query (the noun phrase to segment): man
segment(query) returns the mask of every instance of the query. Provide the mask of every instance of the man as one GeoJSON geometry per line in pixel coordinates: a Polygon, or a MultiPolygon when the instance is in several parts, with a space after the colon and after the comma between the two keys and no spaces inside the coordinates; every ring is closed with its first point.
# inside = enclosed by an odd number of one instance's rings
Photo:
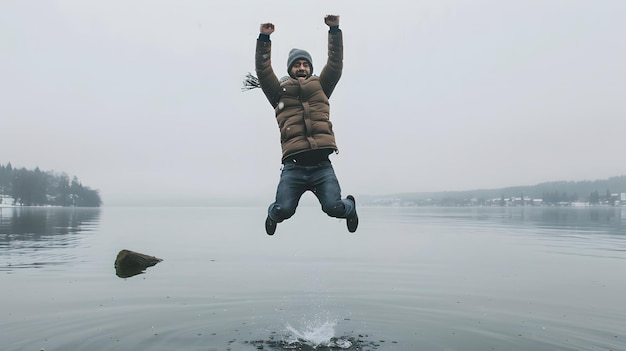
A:
{"type": "Polygon", "coordinates": [[[329,15],[323,19],[329,27],[328,40],[328,59],[319,76],[313,75],[313,63],[309,53],[300,49],[292,49],[289,54],[287,66],[288,77],[283,81],[279,81],[271,66],[271,46],[270,35],[276,30],[272,23],[261,24],[259,36],[257,40],[255,62],[259,84],[275,111],[277,122],[280,130],[282,151],[282,169],[275,200],[269,207],[265,227],[268,235],[274,235],[277,224],[294,215],[299,201],[304,192],[312,191],[320,202],[323,211],[330,216],[338,218],[346,218],[349,232],[356,232],[358,220],[354,196],[348,195],[346,199],[341,199],[341,190],[329,158],[330,154],[338,150],[336,144],[329,113],[330,108],[329,99],[342,73],[343,61],[343,50],[342,33],[339,27],[339,16],[329,15]]]}

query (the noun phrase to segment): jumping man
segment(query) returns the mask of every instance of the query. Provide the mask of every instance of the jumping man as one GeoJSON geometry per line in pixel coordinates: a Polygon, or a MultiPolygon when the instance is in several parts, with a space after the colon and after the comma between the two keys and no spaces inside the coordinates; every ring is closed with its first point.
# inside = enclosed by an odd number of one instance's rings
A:
{"type": "Polygon", "coordinates": [[[342,200],[340,187],[329,158],[330,154],[337,151],[330,115],[329,99],[342,74],[343,60],[343,49],[342,32],[339,28],[339,16],[329,15],[323,19],[329,27],[328,38],[328,56],[327,61],[319,76],[313,75],[313,65],[311,57],[307,51],[295,48],[290,51],[287,63],[287,71],[289,75],[283,82],[279,81],[271,66],[271,43],[270,36],[275,30],[273,23],[264,23],[260,25],[260,33],[257,40],[255,61],[256,71],[261,88],[274,109],[281,137],[282,155],[282,169],[275,200],[269,207],[265,227],[268,235],[274,235],[277,224],[294,215],[301,196],[307,191],[312,191],[318,199],[324,212],[332,217],[346,218],[348,231],[354,233],[359,225],[354,196],[350,195],[342,200]]]}

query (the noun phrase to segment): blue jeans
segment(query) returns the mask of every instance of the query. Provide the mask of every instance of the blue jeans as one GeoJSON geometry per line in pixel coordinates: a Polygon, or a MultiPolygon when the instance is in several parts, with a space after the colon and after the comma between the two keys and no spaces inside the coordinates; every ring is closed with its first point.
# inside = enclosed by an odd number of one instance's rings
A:
{"type": "Polygon", "coordinates": [[[324,212],[332,217],[341,218],[347,218],[355,212],[355,208],[351,200],[341,199],[341,192],[339,184],[330,161],[323,161],[316,165],[312,166],[302,166],[295,163],[288,163],[284,164],[281,172],[280,181],[277,189],[275,202],[270,205],[268,211],[268,216],[274,221],[279,223],[289,218],[295,214],[296,208],[302,195],[307,191],[312,191],[318,199],[324,212]]]}

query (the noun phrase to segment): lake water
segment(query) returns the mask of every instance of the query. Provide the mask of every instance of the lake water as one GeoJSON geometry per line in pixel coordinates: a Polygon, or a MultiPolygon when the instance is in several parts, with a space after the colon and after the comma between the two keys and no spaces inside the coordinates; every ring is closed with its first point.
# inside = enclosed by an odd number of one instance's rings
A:
{"type": "Polygon", "coordinates": [[[265,208],[127,208],[107,207],[99,209],[25,208],[0,208],[0,350],[205,350],[519,350],[626,350],[626,208],[537,208],[359,208],[361,224],[356,234],[347,233],[345,222],[325,216],[318,207],[300,207],[293,218],[279,225],[275,236],[267,236],[264,231],[265,208]],[[117,254],[123,248],[162,258],[162,262],[131,278],[118,278],[113,265],[117,254]]]}

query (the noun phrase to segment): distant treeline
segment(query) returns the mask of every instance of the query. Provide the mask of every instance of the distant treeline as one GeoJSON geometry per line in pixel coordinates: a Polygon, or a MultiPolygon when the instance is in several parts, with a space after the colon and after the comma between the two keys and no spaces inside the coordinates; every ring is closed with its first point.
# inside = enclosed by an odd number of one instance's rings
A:
{"type": "Polygon", "coordinates": [[[0,165],[0,195],[8,195],[14,199],[15,205],[34,206],[50,205],[61,206],[98,207],[103,203],[102,202],[98,191],[82,185],[75,175],[71,180],[66,173],[56,174],[52,172],[42,172],[38,167],[33,170],[28,170],[24,168],[17,169],[12,167],[11,162],[6,165],[0,165]]]}
{"type": "Polygon", "coordinates": [[[434,205],[454,206],[463,205],[499,205],[513,203],[521,205],[539,203],[533,200],[540,200],[542,205],[552,205],[577,202],[585,202],[591,204],[611,204],[620,199],[618,194],[626,192],[626,176],[617,176],[605,180],[583,181],[564,181],[548,182],[530,186],[521,186],[493,189],[485,189],[449,192],[438,192],[406,193],[396,194],[382,198],[370,197],[369,202],[383,204],[391,204],[434,205]]]}

